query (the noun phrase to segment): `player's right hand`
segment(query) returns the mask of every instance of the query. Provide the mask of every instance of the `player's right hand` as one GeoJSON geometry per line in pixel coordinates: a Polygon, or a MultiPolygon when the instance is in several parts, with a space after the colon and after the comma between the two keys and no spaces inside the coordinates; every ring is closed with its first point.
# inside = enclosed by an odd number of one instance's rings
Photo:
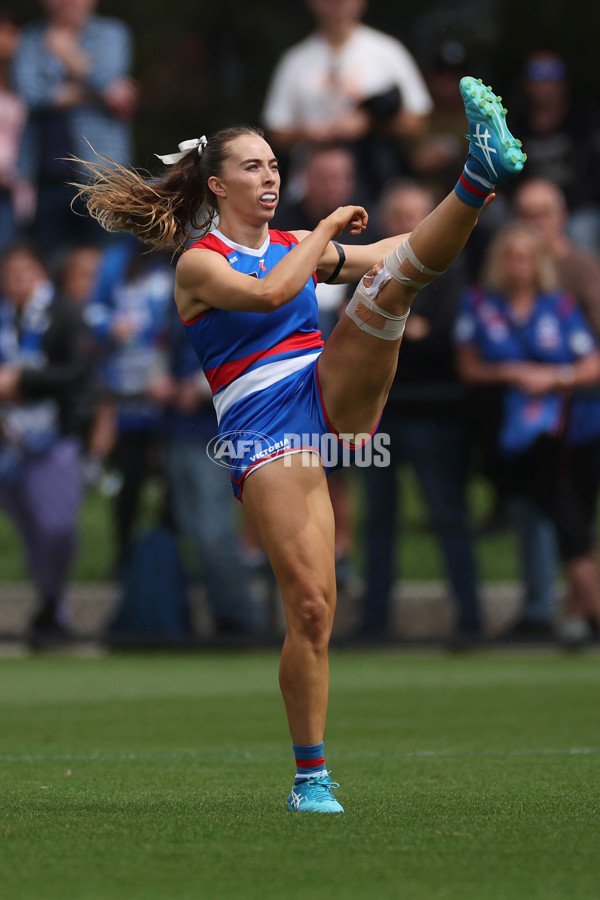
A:
{"type": "Polygon", "coordinates": [[[332,238],[339,237],[348,226],[351,234],[357,235],[367,228],[368,215],[364,207],[353,205],[339,207],[330,214],[325,221],[333,228],[332,238]]]}

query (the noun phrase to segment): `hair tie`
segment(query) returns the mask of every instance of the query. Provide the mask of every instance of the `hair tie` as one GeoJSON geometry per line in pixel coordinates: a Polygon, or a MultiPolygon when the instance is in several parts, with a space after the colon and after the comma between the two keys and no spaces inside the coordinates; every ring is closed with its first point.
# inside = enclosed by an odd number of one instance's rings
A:
{"type": "Polygon", "coordinates": [[[153,154],[166,165],[172,165],[180,161],[189,151],[197,148],[198,157],[201,158],[207,145],[207,139],[204,135],[200,138],[192,139],[181,142],[178,146],[180,152],[166,155],[153,154]]]}

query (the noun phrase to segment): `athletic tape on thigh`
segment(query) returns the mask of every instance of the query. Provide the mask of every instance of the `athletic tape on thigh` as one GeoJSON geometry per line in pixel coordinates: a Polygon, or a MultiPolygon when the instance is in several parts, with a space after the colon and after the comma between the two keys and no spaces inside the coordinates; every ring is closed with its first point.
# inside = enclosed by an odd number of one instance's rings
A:
{"type": "Polygon", "coordinates": [[[418,259],[410,246],[409,239],[405,238],[403,242],[396,247],[385,260],[384,264],[393,278],[405,286],[419,290],[444,273],[425,267],[418,259]]]}
{"type": "Polygon", "coordinates": [[[346,315],[363,331],[379,339],[391,341],[399,339],[403,334],[409,311],[401,316],[395,316],[380,307],[374,299],[385,285],[392,279],[384,261],[380,270],[373,276],[370,271],[362,278],[356,290],[345,311],[346,315]]]}

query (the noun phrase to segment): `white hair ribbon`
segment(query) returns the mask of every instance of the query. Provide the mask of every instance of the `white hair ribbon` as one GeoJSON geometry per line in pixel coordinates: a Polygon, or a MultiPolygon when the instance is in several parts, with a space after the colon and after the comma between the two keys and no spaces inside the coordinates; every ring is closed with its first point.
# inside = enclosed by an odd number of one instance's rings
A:
{"type": "Polygon", "coordinates": [[[166,165],[172,165],[180,161],[189,151],[197,148],[198,156],[202,157],[205,148],[207,144],[207,138],[203,135],[200,139],[197,138],[184,141],[178,144],[180,152],[166,155],[153,154],[166,165]]]}

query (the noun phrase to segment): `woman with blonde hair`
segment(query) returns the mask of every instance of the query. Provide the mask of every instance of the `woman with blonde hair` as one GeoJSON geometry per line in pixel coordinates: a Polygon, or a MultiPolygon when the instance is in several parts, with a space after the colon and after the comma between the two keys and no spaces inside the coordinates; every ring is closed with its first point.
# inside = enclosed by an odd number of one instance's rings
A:
{"type": "Polygon", "coordinates": [[[342,246],[336,240],[347,227],[355,235],[367,227],[368,215],[362,206],[342,206],[319,222],[311,233],[269,230],[281,192],[277,158],[259,130],[244,126],[180,144],[180,152],[160,158],[170,169],[165,178],[149,181],[126,169],[96,168],[97,178],[82,189],[90,212],[108,229],[128,229],[150,244],[185,246],[190,228],[204,235],[179,256],[174,299],[212,387],[221,436],[227,439],[232,461],[231,474],[235,496],[242,497],[278,579],[288,624],[280,662],[280,680],[296,761],[296,778],[286,806],[293,811],[337,813],[344,810],[333,795],[323,747],[329,680],[328,651],[336,599],[334,523],[325,470],[336,464],[331,449],[341,454],[363,448],[377,427],[395,371],[404,325],[414,295],[452,263],[467,241],[483,207],[491,200],[495,185],[521,172],[525,156],[508,130],[498,98],[478,80],[466,77],[461,83],[471,135],[468,160],[454,191],[412,232],[365,245],[342,246]],[[318,329],[315,282],[361,283],[324,346],[318,329]]]}
{"type": "MultiPolygon", "coordinates": [[[[456,329],[459,371],[464,380],[475,385],[502,386],[502,417],[497,442],[502,484],[507,494],[532,503],[554,523],[568,584],[565,613],[560,632],[565,642],[578,643],[588,635],[588,618],[596,627],[600,622],[600,578],[594,552],[594,528],[596,505],[600,483],[600,399],[596,393],[587,395],[580,390],[600,381],[600,354],[594,334],[572,297],[559,289],[553,263],[538,232],[525,223],[517,222],[506,225],[491,243],[482,272],[481,285],[470,290],[464,298],[456,329]]],[[[531,630],[543,604],[540,597],[540,610],[529,610],[531,630]]],[[[532,534],[523,536],[523,541],[532,540],[532,534]]]]}

